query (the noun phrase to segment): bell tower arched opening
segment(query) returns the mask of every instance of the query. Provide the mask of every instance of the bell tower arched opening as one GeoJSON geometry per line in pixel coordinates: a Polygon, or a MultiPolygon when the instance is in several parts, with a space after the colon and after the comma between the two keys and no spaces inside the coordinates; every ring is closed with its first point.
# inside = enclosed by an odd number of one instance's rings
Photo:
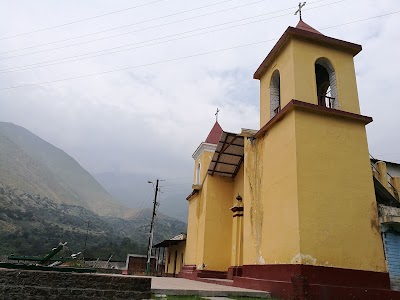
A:
{"type": "Polygon", "coordinates": [[[278,70],[275,70],[272,75],[271,77],[270,88],[270,119],[271,119],[277,114],[278,114],[281,108],[280,97],[280,74],[278,70]]]}
{"type": "Polygon", "coordinates": [[[195,185],[196,183],[197,185],[201,184],[200,173],[201,175],[201,164],[199,161],[196,169],[195,181],[195,185]]]}
{"type": "Polygon", "coordinates": [[[324,58],[318,58],[315,63],[315,70],[317,91],[318,105],[324,106],[330,108],[339,109],[339,104],[338,100],[337,89],[336,76],[335,71],[331,63],[328,59],[324,58]]]}

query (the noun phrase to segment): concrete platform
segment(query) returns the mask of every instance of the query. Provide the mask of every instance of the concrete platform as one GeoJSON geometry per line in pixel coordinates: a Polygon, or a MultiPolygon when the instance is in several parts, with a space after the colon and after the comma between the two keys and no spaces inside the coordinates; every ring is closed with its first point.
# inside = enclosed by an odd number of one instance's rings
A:
{"type": "Polygon", "coordinates": [[[240,297],[242,296],[251,297],[270,298],[270,293],[266,292],[223,285],[208,283],[197,281],[180,278],[164,277],[152,277],[151,292],[156,294],[171,295],[192,295],[208,297],[224,297],[235,296],[240,297]]]}

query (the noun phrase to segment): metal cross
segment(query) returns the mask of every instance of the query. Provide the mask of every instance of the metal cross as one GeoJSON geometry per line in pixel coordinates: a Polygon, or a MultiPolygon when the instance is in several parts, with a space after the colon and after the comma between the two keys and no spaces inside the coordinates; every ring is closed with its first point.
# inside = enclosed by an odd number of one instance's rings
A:
{"type": "Polygon", "coordinates": [[[218,121],[218,115],[220,111],[217,107],[217,110],[215,114],[216,117],[216,121],[218,121]]]}
{"type": "Polygon", "coordinates": [[[302,9],[306,4],[306,2],[301,3],[300,1],[298,7],[299,5],[299,7],[297,11],[296,11],[294,15],[297,15],[299,13],[300,20],[302,21],[302,9]]]}

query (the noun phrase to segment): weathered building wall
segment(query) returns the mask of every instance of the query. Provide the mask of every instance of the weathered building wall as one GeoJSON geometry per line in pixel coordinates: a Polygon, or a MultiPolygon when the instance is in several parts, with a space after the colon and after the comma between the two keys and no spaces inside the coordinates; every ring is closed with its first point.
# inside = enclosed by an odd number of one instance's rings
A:
{"type": "MultiPolygon", "coordinates": [[[[230,266],[239,266],[243,265],[243,217],[234,217],[234,215],[238,213],[235,212],[231,212],[232,231],[231,252],[231,261],[230,266]]],[[[239,196],[243,198],[244,196],[244,168],[242,164],[234,180],[232,189],[233,191],[231,198],[232,200],[232,207],[237,206],[243,206],[243,204],[237,202],[239,201],[235,199],[239,196]]]]}
{"type": "Polygon", "coordinates": [[[203,260],[202,262],[205,266],[205,270],[222,271],[226,271],[230,267],[231,255],[232,231],[232,213],[230,209],[232,206],[232,188],[233,186],[232,179],[219,176],[208,176],[206,180],[207,182],[207,190],[206,188],[207,197],[205,221],[204,244],[205,246],[203,260]]]}
{"type": "Polygon", "coordinates": [[[371,173],[365,127],[364,123],[305,111],[295,111],[296,118],[297,163],[301,246],[296,263],[300,263],[324,266],[331,266],[350,269],[385,272],[386,269],[380,233],[374,189],[371,173]]]}
{"type": "Polygon", "coordinates": [[[168,247],[167,256],[166,254],[167,259],[167,263],[165,267],[165,273],[167,274],[171,274],[175,275],[179,273],[181,270],[184,264],[184,257],[186,245],[186,241],[182,241],[177,245],[175,245],[168,247]]]}
{"type": "Polygon", "coordinates": [[[201,197],[197,194],[189,198],[188,211],[187,238],[185,256],[185,263],[188,265],[196,265],[197,263],[198,236],[198,228],[199,224],[198,215],[198,209],[200,198],[201,197]]]}
{"type": "MultiPolygon", "coordinates": [[[[314,104],[318,104],[315,73],[315,63],[318,58],[327,58],[335,69],[338,98],[338,109],[356,114],[360,113],[357,87],[354,64],[353,55],[349,53],[329,47],[310,43],[302,40],[295,39],[290,43],[293,43],[293,47],[294,73],[295,91],[290,100],[294,99],[314,104]]],[[[281,81],[283,80],[281,76],[281,81]]]]}
{"type": "Polygon", "coordinates": [[[194,166],[194,176],[193,183],[198,185],[200,188],[197,194],[193,195],[189,200],[188,216],[187,237],[185,256],[184,260],[186,265],[191,265],[200,266],[203,264],[205,219],[205,195],[207,188],[207,183],[206,178],[208,167],[211,161],[214,152],[205,150],[199,156],[195,161],[194,166]],[[197,175],[197,169],[200,162],[200,181],[196,183],[197,175]]]}
{"type": "Polygon", "coordinates": [[[284,264],[291,263],[292,259],[299,251],[299,235],[296,156],[296,144],[294,122],[294,112],[290,112],[285,118],[278,123],[263,137],[256,139],[253,143],[248,139],[245,145],[245,182],[244,213],[245,217],[244,228],[244,253],[243,264],[284,264]]]}
{"type": "Polygon", "coordinates": [[[280,94],[281,108],[288,104],[293,98],[294,100],[295,84],[293,70],[294,66],[293,55],[293,48],[292,44],[288,44],[285,48],[281,50],[283,52],[281,54],[267,71],[260,81],[260,128],[264,125],[271,119],[270,102],[270,90],[271,76],[275,70],[279,70],[280,76],[280,94]]]}

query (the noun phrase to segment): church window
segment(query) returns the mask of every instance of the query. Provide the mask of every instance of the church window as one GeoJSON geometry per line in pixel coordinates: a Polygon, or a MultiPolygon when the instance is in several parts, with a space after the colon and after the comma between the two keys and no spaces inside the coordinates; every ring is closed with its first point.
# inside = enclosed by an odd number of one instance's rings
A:
{"type": "Polygon", "coordinates": [[[317,89],[318,105],[330,108],[339,109],[339,104],[337,96],[337,91],[336,76],[335,71],[331,63],[328,59],[324,58],[318,58],[315,63],[316,85],[317,89]]]}
{"type": "Polygon", "coordinates": [[[200,180],[201,166],[200,162],[199,162],[196,169],[196,173],[195,184],[200,184],[200,180]]]}
{"type": "Polygon", "coordinates": [[[275,70],[272,75],[271,79],[270,88],[270,114],[271,118],[278,114],[281,108],[280,97],[280,74],[278,70],[275,70]]]}

